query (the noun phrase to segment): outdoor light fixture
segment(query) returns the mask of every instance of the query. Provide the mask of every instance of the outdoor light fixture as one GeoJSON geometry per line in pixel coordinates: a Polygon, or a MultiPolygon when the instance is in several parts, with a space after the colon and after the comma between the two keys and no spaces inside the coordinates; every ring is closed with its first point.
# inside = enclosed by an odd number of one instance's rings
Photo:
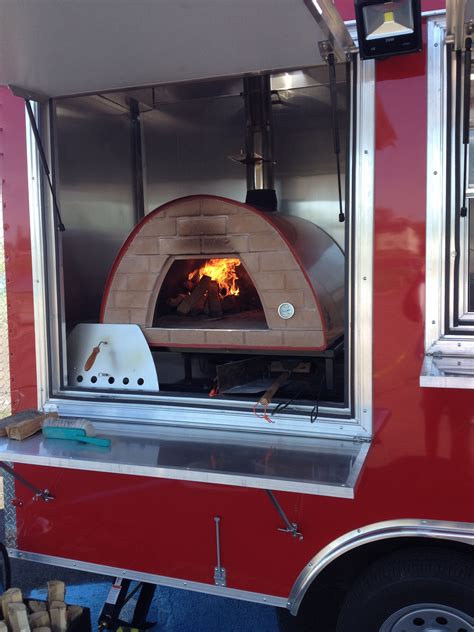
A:
{"type": "Polygon", "coordinates": [[[395,0],[387,2],[380,2],[380,0],[355,0],[355,6],[360,55],[365,59],[387,57],[393,55],[420,51],[422,47],[421,30],[421,12],[419,0],[395,0]]]}

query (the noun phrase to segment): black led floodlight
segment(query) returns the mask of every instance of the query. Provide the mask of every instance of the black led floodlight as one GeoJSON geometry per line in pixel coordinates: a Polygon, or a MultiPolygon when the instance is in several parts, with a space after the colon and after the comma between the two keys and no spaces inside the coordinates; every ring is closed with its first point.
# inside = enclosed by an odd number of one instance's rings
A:
{"type": "Polygon", "coordinates": [[[380,2],[380,0],[355,0],[355,10],[360,54],[363,59],[380,58],[406,53],[417,52],[422,49],[421,24],[421,9],[419,0],[395,0],[387,2],[380,2]]]}

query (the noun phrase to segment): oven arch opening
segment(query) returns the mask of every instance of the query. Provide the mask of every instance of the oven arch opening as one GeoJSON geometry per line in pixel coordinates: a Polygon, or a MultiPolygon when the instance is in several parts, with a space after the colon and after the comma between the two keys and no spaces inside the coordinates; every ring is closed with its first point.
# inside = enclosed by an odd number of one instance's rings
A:
{"type": "Polygon", "coordinates": [[[189,330],[192,338],[192,331],[205,328],[220,329],[250,329],[255,330],[268,329],[268,325],[260,296],[254,282],[241,259],[235,256],[218,255],[211,257],[174,257],[169,266],[159,288],[151,327],[175,327],[189,330]]]}

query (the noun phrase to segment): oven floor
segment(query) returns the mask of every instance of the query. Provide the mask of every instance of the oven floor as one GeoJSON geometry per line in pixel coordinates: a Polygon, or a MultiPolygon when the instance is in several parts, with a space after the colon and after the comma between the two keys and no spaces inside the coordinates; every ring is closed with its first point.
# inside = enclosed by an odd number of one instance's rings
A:
{"type": "Polygon", "coordinates": [[[154,327],[185,329],[190,329],[194,330],[199,329],[238,330],[246,329],[255,330],[264,330],[268,328],[263,310],[251,310],[233,314],[226,315],[220,318],[214,318],[203,315],[193,317],[176,314],[161,316],[155,319],[154,323],[154,327]]]}

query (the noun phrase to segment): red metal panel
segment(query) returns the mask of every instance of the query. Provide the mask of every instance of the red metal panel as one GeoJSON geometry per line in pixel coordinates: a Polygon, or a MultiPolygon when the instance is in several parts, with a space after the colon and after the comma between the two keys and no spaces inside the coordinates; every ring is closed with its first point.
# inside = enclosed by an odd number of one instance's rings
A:
{"type": "Polygon", "coordinates": [[[37,406],[32,278],[26,157],[25,122],[25,108],[22,100],[13,96],[6,87],[0,87],[0,170],[2,181],[3,220],[4,226],[7,303],[9,330],[11,396],[13,411],[37,406]]]}
{"type": "Polygon", "coordinates": [[[306,537],[300,542],[278,531],[279,519],[263,491],[133,477],[24,466],[17,468],[28,478],[53,491],[57,498],[53,503],[32,502],[24,489],[17,489],[25,504],[18,511],[18,544],[21,549],[211,583],[215,556],[213,515],[222,516],[223,561],[230,587],[286,596],[304,563],[326,544],[346,532],[369,523],[398,518],[442,519],[474,522],[474,480],[473,476],[474,392],[419,388],[419,376],[423,352],[424,308],[426,123],[426,60],[425,53],[400,57],[377,63],[375,232],[374,331],[374,408],[385,421],[377,430],[354,501],[297,494],[278,494],[291,521],[296,521],[306,537]]]}

